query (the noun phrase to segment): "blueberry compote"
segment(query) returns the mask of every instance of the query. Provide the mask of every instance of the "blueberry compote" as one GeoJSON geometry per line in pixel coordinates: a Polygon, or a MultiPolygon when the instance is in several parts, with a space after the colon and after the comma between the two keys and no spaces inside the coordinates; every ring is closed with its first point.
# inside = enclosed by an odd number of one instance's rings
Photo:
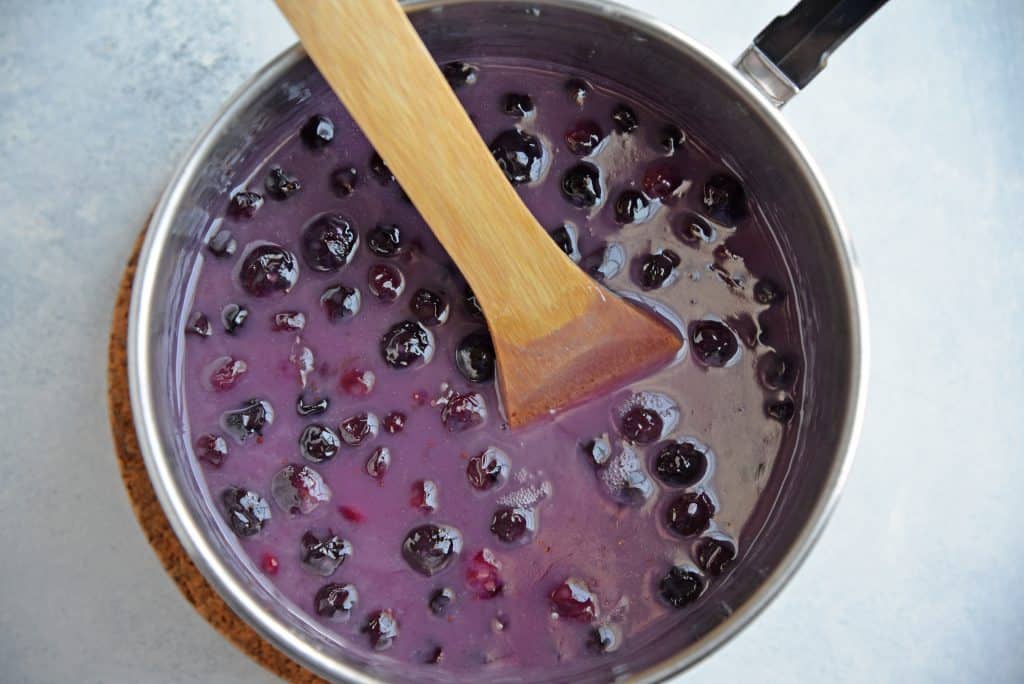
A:
{"type": "Polygon", "coordinates": [[[320,80],[294,113],[294,121],[253,146],[206,234],[229,230],[238,247],[231,255],[199,249],[181,326],[189,437],[213,503],[258,574],[348,650],[475,679],[580,672],[672,632],[687,633],[701,611],[720,610],[713,597],[748,552],[780,483],[772,467],[786,459],[801,421],[801,350],[791,277],[751,190],[677,118],[588,74],[565,74],[531,64],[466,59],[447,71],[458,77],[456,92],[516,190],[563,250],[569,234],[574,260],[608,287],[664,315],[687,342],[676,361],[647,378],[534,426],[512,431],[503,422],[489,337],[470,290],[381,159],[320,80]],[[595,134],[566,136],[584,122],[595,134]]]}

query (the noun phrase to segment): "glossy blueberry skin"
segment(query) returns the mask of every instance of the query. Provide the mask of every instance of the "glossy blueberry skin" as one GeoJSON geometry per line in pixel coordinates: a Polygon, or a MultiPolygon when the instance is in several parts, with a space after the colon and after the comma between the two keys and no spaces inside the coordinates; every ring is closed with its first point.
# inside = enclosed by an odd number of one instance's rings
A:
{"type": "Polygon", "coordinates": [[[401,545],[402,556],[411,568],[422,575],[431,576],[440,572],[449,566],[461,551],[463,542],[461,532],[455,528],[447,525],[425,524],[412,529],[406,536],[401,545]]]}
{"type": "Polygon", "coordinates": [[[470,333],[461,339],[456,347],[455,356],[456,368],[465,379],[473,383],[484,383],[493,379],[495,372],[495,351],[489,334],[485,328],[470,333]]]}
{"type": "Polygon", "coordinates": [[[492,155],[506,177],[512,185],[517,185],[534,182],[539,179],[542,166],[543,148],[540,141],[535,137],[516,128],[507,130],[501,133],[491,142],[490,149],[492,155]]]}
{"type": "Polygon", "coordinates": [[[693,603],[704,591],[706,583],[699,573],[683,567],[676,566],[671,568],[659,582],[659,593],[662,599],[670,606],[677,609],[683,608],[693,603]]]}
{"type": "Polygon", "coordinates": [[[598,204],[602,197],[603,192],[600,181],[600,173],[595,166],[587,162],[582,162],[569,169],[563,176],[561,186],[563,196],[574,206],[581,208],[589,208],[598,204]]]}

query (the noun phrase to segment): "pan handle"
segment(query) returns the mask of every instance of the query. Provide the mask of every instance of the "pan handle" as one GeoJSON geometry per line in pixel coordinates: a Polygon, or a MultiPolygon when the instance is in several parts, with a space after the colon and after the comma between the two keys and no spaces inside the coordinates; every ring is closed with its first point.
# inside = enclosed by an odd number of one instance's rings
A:
{"type": "Polygon", "coordinates": [[[802,0],[786,14],[775,18],[754,40],[736,62],[736,66],[776,107],[781,107],[800,91],[826,66],[829,55],[888,0],[802,0]]]}

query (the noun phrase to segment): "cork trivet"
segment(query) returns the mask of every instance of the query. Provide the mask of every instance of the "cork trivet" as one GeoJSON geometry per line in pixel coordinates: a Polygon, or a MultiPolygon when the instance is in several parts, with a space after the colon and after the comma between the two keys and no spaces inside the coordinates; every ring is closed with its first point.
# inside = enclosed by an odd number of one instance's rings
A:
{"type": "Polygon", "coordinates": [[[301,684],[323,683],[324,681],[280,652],[237,616],[202,576],[190,559],[174,533],[157,499],[147,474],[134,428],[128,387],[126,346],[128,313],[133,279],[144,233],[137,240],[121,281],[114,309],[108,354],[108,398],[110,419],[121,475],[134,511],[149,542],[164,567],[186,599],[203,618],[232,643],[258,663],[286,681],[301,684]]]}

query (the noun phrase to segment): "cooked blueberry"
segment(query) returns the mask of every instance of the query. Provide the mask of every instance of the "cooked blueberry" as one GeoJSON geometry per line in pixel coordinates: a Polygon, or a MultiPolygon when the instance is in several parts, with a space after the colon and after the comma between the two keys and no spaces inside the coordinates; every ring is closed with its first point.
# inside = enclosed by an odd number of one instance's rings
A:
{"type": "Polygon", "coordinates": [[[379,224],[367,235],[367,245],[370,251],[375,254],[382,257],[391,257],[396,256],[403,252],[405,248],[401,236],[401,232],[398,226],[393,224],[379,224]]]}
{"type": "Polygon", "coordinates": [[[467,478],[471,486],[480,491],[485,491],[501,487],[507,480],[510,469],[510,463],[506,454],[495,447],[488,447],[483,451],[469,459],[466,470],[467,478]]]}
{"type": "Polygon", "coordinates": [[[702,537],[695,546],[695,558],[699,567],[708,574],[714,576],[719,576],[728,570],[736,557],[736,548],[733,542],[724,538],[714,537],[702,537]]]}
{"type": "Polygon", "coordinates": [[[359,182],[359,174],[356,168],[349,166],[343,166],[334,170],[330,176],[330,185],[336,195],[340,197],[347,197],[353,193],[359,182]]]}
{"type": "Polygon", "coordinates": [[[565,223],[549,232],[551,237],[563,252],[574,262],[580,262],[581,256],[578,245],[578,232],[575,226],[570,223],[565,223]]]}
{"type": "Polygon", "coordinates": [[[372,294],[382,301],[387,302],[393,302],[404,292],[405,280],[401,271],[396,267],[389,264],[373,264],[368,271],[368,288],[372,294]]]}
{"type": "Polygon", "coordinates": [[[766,305],[770,305],[780,301],[784,298],[784,292],[775,282],[767,278],[762,278],[753,286],[753,293],[756,301],[761,304],[766,305]]]}
{"type": "Polygon", "coordinates": [[[302,312],[288,311],[284,311],[273,314],[271,325],[271,329],[276,332],[297,332],[303,330],[305,323],[305,316],[302,312]]]}
{"type": "Polygon", "coordinates": [[[428,363],[432,358],[435,346],[433,336],[427,329],[417,322],[407,320],[392,326],[383,336],[381,340],[381,353],[386,363],[393,368],[407,368],[414,365],[422,365],[428,363]]]}
{"type": "Polygon", "coordinates": [[[668,155],[672,155],[683,146],[686,140],[685,133],[678,127],[674,125],[668,125],[662,129],[660,142],[663,149],[668,155]]]}
{"type": "Polygon", "coordinates": [[[446,399],[441,410],[441,420],[448,432],[461,432],[480,425],[486,420],[487,412],[483,396],[475,392],[458,393],[453,391],[446,399]]]}
{"type": "Polygon", "coordinates": [[[676,566],[671,568],[659,583],[659,592],[662,598],[673,608],[683,608],[697,599],[705,589],[705,582],[701,575],[694,571],[683,567],[676,566]]]}
{"type": "Polygon", "coordinates": [[[582,450],[588,457],[593,465],[600,467],[608,463],[612,455],[612,447],[607,434],[604,434],[592,440],[581,445],[582,450]]]}
{"type": "Polygon", "coordinates": [[[621,636],[618,630],[614,626],[607,624],[595,626],[590,632],[586,644],[587,648],[592,652],[602,654],[614,652],[619,648],[621,641],[621,636]]]}
{"type": "Polygon", "coordinates": [[[300,453],[306,459],[314,463],[318,463],[334,458],[340,446],[339,437],[328,427],[318,424],[310,424],[305,427],[299,438],[300,453]]]}
{"type": "Polygon", "coordinates": [[[536,181],[540,175],[543,151],[540,141],[535,137],[516,128],[507,130],[501,133],[491,142],[490,149],[492,155],[507,178],[514,185],[536,181]]]}
{"type": "Polygon", "coordinates": [[[318,472],[305,465],[289,464],[280,469],[273,477],[271,481],[271,495],[279,507],[286,512],[293,514],[309,514],[321,504],[331,500],[331,491],[318,472]]]}
{"type": "Polygon", "coordinates": [[[676,235],[684,242],[692,246],[696,246],[702,243],[708,243],[713,242],[716,236],[714,229],[702,218],[694,214],[684,214],[682,218],[677,224],[675,230],[676,235]]]}
{"type": "Polygon", "coordinates": [[[680,258],[676,253],[670,250],[664,250],[658,253],[646,255],[641,262],[639,280],[643,289],[648,290],[659,288],[666,284],[674,274],[674,270],[680,263],[680,258]]]}
{"type": "Polygon", "coordinates": [[[223,392],[232,389],[246,373],[249,367],[246,361],[229,356],[223,356],[215,360],[205,369],[208,373],[207,380],[209,388],[217,392],[223,392]]]}
{"type": "Polygon", "coordinates": [[[325,213],[314,218],[303,228],[301,239],[301,252],[305,263],[313,270],[324,273],[337,271],[349,263],[358,247],[359,235],[352,223],[342,216],[332,213],[325,213]]]}
{"type": "Polygon", "coordinates": [[[623,104],[619,104],[613,111],[612,118],[618,131],[622,133],[630,133],[638,128],[638,119],[633,109],[623,104]]]}
{"type": "Polygon", "coordinates": [[[692,324],[690,332],[690,339],[695,355],[699,361],[705,365],[715,367],[722,367],[728,364],[735,356],[738,350],[738,342],[736,336],[724,323],[714,320],[703,320],[692,324]]]}
{"type": "Polygon", "coordinates": [[[444,650],[442,646],[436,646],[428,652],[424,659],[424,664],[437,665],[442,663],[444,659],[444,650]]]}
{"type": "Polygon", "coordinates": [[[355,587],[350,584],[331,583],[322,587],[316,594],[314,600],[314,608],[318,616],[328,619],[339,621],[347,620],[358,602],[358,593],[355,587]]]}
{"type": "Polygon", "coordinates": [[[301,129],[300,134],[303,141],[307,146],[313,149],[319,149],[331,143],[334,137],[334,125],[331,119],[322,115],[313,115],[301,129]]]}
{"type": "Polygon", "coordinates": [[[619,243],[609,242],[601,249],[587,256],[581,264],[585,271],[597,280],[609,280],[617,276],[625,266],[626,252],[619,243]]]}
{"type": "Polygon", "coordinates": [[[186,333],[196,335],[203,338],[208,337],[212,334],[212,324],[206,315],[199,311],[191,313],[186,323],[186,333]]]}
{"type": "Polygon", "coordinates": [[[475,383],[482,383],[493,379],[495,368],[495,352],[489,333],[485,330],[478,330],[468,334],[460,340],[455,351],[455,361],[457,369],[466,380],[475,383]]]}
{"type": "Polygon", "coordinates": [[[714,505],[707,494],[703,492],[688,492],[679,496],[671,502],[667,510],[667,524],[672,531],[683,537],[690,537],[698,535],[707,530],[715,511],[714,505]]]}
{"type": "Polygon", "coordinates": [[[215,434],[204,434],[197,438],[194,445],[195,453],[196,457],[218,468],[228,456],[229,450],[227,442],[222,436],[215,434]]]}
{"type": "Polygon", "coordinates": [[[382,425],[386,432],[390,434],[396,434],[401,432],[404,430],[407,418],[403,413],[396,411],[392,411],[385,416],[382,422],[382,425]]]}
{"type": "Polygon", "coordinates": [[[388,185],[396,182],[396,179],[380,155],[376,151],[371,155],[370,164],[370,171],[380,184],[384,185],[388,185]]]}
{"type": "Polygon", "coordinates": [[[620,193],[614,204],[614,216],[617,223],[624,224],[640,223],[648,219],[653,211],[650,201],[639,191],[627,190],[620,193]]]}
{"type": "Polygon", "coordinates": [[[441,69],[445,78],[453,89],[457,89],[469,85],[476,84],[478,67],[459,61],[453,61],[442,65],[441,69]]]}
{"type": "Polygon", "coordinates": [[[660,438],[663,430],[663,421],[661,417],[656,411],[640,406],[634,406],[622,416],[620,428],[622,434],[628,441],[639,444],[649,444],[660,438]]]}
{"type": "Polygon", "coordinates": [[[219,230],[209,241],[207,245],[208,250],[217,258],[224,258],[233,255],[237,249],[237,242],[229,230],[219,230]]]}
{"type": "Polygon", "coordinates": [[[265,242],[254,247],[247,252],[242,261],[239,272],[239,278],[242,286],[250,294],[256,297],[264,297],[275,292],[286,293],[290,291],[298,279],[299,269],[293,254],[279,245],[265,242]]]}
{"type": "Polygon", "coordinates": [[[796,377],[796,366],[794,360],[790,357],[773,352],[768,352],[758,361],[758,370],[762,384],[767,388],[773,390],[786,389],[792,386],[796,377]]]}
{"type": "Polygon", "coordinates": [[[478,299],[473,291],[467,286],[464,292],[463,302],[465,310],[468,316],[474,320],[481,321],[486,319],[478,299]]]}
{"type": "Polygon", "coordinates": [[[265,181],[265,187],[268,194],[273,198],[277,200],[284,200],[297,192],[301,189],[301,184],[297,178],[288,174],[280,167],[274,166],[270,170],[265,181]]]}
{"type": "Polygon", "coordinates": [[[604,138],[604,133],[596,122],[590,119],[581,119],[565,132],[564,138],[569,151],[578,156],[586,156],[592,154],[604,138]]]}
{"type": "Polygon", "coordinates": [[[766,412],[769,417],[781,423],[788,423],[792,418],[795,413],[795,406],[793,401],[789,398],[777,401],[769,401],[766,405],[766,412]]]}
{"type": "Polygon", "coordinates": [[[242,191],[233,195],[229,204],[229,211],[233,216],[246,218],[251,217],[258,211],[263,204],[264,200],[262,196],[256,192],[242,191]]]}
{"type": "Polygon", "coordinates": [[[490,531],[500,540],[507,543],[513,543],[521,541],[527,533],[533,531],[534,524],[534,516],[532,512],[518,507],[502,506],[497,509],[491,518],[490,531]]]}
{"type": "Polygon", "coordinates": [[[410,301],[410,310],[419,322],[427,326],[435,326],[445,324],[450,314],[450,307],[445,295],[428,289],[421,288],[414,293],[410,301]]]}
{"type": "Polygon", "coordinates": [[[326,535],[319,536],[312,531],[306,531],[301,538],[300,545],[301,551],[300,556],[303,567],[313,573],[325,577],[331,576],[337,569],[352,554],[352,545],[329,530],[326,535]]]}
{"type": "Polygon", "coordinates": [[[445,525],[426,524],[415,528],[408,533],[403,541],[401,551],[403,557],[412,569],[424,575],[431,576],[445,569],[461,551],[463,540],[459,529],[445,525]]]}
{"type": "Polygon", "coordinates": [[[518,118],[522,118],[533,112],[534,108],[533,102],[529,95],[518,93],[507,93],[502,99],[502,109],[505,114],[518,118]]]}
{"type": "Polygon", "coordinates": [[[304,395],[300,395],[297,401],[296,410],[299,416],[305,417],[322,414],[327,410],[329,403],[327,397],[315,398],[308,398],[304,395]]]}
{"type": "Polygon", "coordinates": [[[237,487],[229,487],[222,492],[221,499],[226,511],[227,520],[229,525],[236,534],[245,537],[256,535],[271,517],[271,511],[269,505],[264,499],[254,492],[237,487]]]}
{"type": "Polygon", "coordinates": [[[589,621],[597,615],[598,609],[597,599],[584,581],[576,578],[568,578],[551,592],[549,596],[552,608],[560,617],[584,621],[589,621]]]}
{"type": "Polygon", "coordinates": [[[569,202],[575,206],[583,208],[593,207],[600,201],[602,194],[599,171],[596,167],[591,164],[584,162],[576,165],[569,169],[562,178],[561,187],[563,194],[569,202]]]}
{"type": "Polygon", "coordinates": [[[355,316],[361,308],[361,295],[358,289],[348,287],[341,284],[337,284],[324,290],[320,297],[321,306],[329,321],[335,322],[355,316]]]}
{"type": "Polygon", "coordinates": [[[645,195],[653,199],[666,200],[682,186],[684,180],[682,172],[678,165],[667,160],[658,160],[649,165],[645,172],[642,182],[642,187],[645,195]]]}
{"type": "Polygon", "coordinates": [[[702,478],[707,470],[708,462],[706,448],[691,440],[684,440],[679,442],[672,442],[667,444],[660,449],[655,460],[655,472],[664,483],[674,486],[689,486],[694,484],[702,478]]]}
{"type": "Polygon", "coordinates": [[[382,651],[390,648],[394,639],[398,637],[399,629],[398,622],[390,609],[373,612],[362,629],[368,636],[372,648],[377,651],[382,651]]]}
{"type": "Polygon", "coordinates": [[[221,417],[221,426],[240,444],[253,435],[262,436],[264,427],[273,423],[274,413],[272,406],[268,401],[257,399],[250,399],[243,404],[241,408],[224,412],[221,417]]]}
{"type": "Polygon", "coordinates": [[[703,194],[703,203],[709,216],[713,219],[723,223],[732,224],[745,216],[747,212],[747,205],[745,192],[738,179],[731,175],[722,173],[711,177],[705,184],[703,194]]]}
{"type": "Polygon", "coordinates": [[[468,565],[465,576],[467,584],[480,599],[490,599],[501,593],[503,588],[503,582],[500,576],[500,564],[489,549],[483,549],[473,556],[468,565]]]}
{"type": "Polygon", "coordinates": [[[376,448],[371,454],[365,465],[366,470],[369,475],[376,479],[382,478],[390,468],[391,460],[391,451],[386,447],[381,446],[376,448]]]}
{"type": "Polygon", "coordinates": [[[379,431],[379,419],[374,413],[360,413],[343,420],[339,425],[339,434],[342,440],[349,446],[357,446],[376,437],[379,431]]]}
{"type": "Polygon", "coordinates": [[[424,513],[431,513],[436,511],[439,505],[439,490],[437,484],[431,480],[419,480],[414,483],[412,487],[412,493],[410,499],[410,503],[412,507],[424,513]]]}
{"type": "Polygon", "coordinates": [[[453,590],[447,587],[443,587],[433,592],[429,600],[429,606],[431,613],[437,616],[444,616],[449,610],[455,599],[455,594],[453,590]]]}
{"type": "Polygon", "coordinates": [[[230,303],[223,308],[221,315],[223,327],[228,334],[235,334],[238,329],[244,324],[249,314],[248,309],[238,304],[230,303]]]}
{"type": "Polygon", "coordinates": [[[369,395],[372,391],[376,383],[376,374],[372,371],[359,368],[352,368],[343,373],[339,382],[341,387],[348,395],[356,397],[363,397],[369,395]]]}
{"type": "Polygon", "coordinates": [[[584,81],[580,79],[571,79],[565,83],[565,90],[571,101],[575,103],[578,107],[582,108],[590,91],[590,86],[584,81]]]}

